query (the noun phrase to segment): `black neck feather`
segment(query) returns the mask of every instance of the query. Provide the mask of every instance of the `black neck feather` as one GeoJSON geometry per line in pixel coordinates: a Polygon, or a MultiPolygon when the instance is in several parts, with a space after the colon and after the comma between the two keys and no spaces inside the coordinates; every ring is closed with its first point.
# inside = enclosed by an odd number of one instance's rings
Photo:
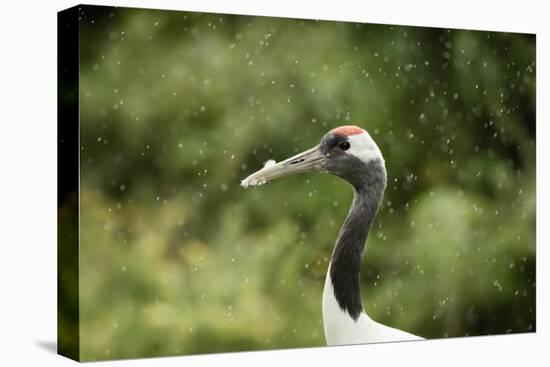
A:
{"type": "Polygon", "coordinates": [[[354,199],[348,215],[339,233],[332,255],[330,273],[336,299],[341,309],[348,312],[355,321],[363,310],[360,293],[360,284],[359,279],[361,262],[366,240],[373,221],[376,215],[386,184],[385,170],[382,164],[381,169],[377,167],[370,167],[369,174],[361,185],[354,185],[354,199]]]}

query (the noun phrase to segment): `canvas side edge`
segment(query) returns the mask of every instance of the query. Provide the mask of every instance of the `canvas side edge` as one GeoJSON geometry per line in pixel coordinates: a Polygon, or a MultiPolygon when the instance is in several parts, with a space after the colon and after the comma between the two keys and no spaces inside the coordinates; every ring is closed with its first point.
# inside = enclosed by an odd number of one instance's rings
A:
{"type": "Polygon", "coordinates": [[[74,360],[80,360],[80,336],[79,271],[79,136],[79,23],[78,6],[58,12],[57,33],[57,80],[58,86],[57,119],[58,155],[57,159],[58,167],[57,173],[58,231],[57,264],[57,301],[58,305],[57,318],[57,350],[59,354],[74,360]]]}

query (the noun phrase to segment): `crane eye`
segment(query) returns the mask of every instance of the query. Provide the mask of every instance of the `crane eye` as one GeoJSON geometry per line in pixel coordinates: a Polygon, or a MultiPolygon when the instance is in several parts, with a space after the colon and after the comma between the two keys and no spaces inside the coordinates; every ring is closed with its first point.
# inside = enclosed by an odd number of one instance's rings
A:
{"type": "Polygon", "coordinates": [[[339,144],[339,148],[340,148],[345,151],[349,149],[350,147],[350,143],[346,141],[344,142],[343,142],[339,144]]]}

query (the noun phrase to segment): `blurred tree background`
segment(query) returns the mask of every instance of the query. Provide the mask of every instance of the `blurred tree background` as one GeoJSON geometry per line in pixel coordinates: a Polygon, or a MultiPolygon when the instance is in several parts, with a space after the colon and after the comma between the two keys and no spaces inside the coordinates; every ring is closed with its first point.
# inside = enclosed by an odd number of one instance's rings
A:
{"type": "Polygon", "coordinates": [[[342,124],[355,124],[366,128],[381,147],[388,169],[388,190],[367,244],[361,276],[364,307],[374,320],[429,338],[451,337],[535,331],[535,35],[276,18],[84,6],[80,9],[81,215],[80,274],[81,356],[84,360],[313,346],[325,345],[320,307],[325,273],[336,236],[351,203],[352,191],[344,181],[324,174],[304,174],[245,191],[238,183],[269,159],[280,160],[316,144],[326,131],[342,124]]]}

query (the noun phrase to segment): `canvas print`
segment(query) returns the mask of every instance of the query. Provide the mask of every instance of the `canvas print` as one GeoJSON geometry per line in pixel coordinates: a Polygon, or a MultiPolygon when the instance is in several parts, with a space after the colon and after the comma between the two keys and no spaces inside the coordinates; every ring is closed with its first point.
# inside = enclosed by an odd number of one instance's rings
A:
{"type": "Polygon", "coordinates": [[[58,13],[59,142],[58,353],[82,361],[389,342],[535,332],[535,255],[536,39],[533,34],[437,28],[81,5],[58,13]]]}

